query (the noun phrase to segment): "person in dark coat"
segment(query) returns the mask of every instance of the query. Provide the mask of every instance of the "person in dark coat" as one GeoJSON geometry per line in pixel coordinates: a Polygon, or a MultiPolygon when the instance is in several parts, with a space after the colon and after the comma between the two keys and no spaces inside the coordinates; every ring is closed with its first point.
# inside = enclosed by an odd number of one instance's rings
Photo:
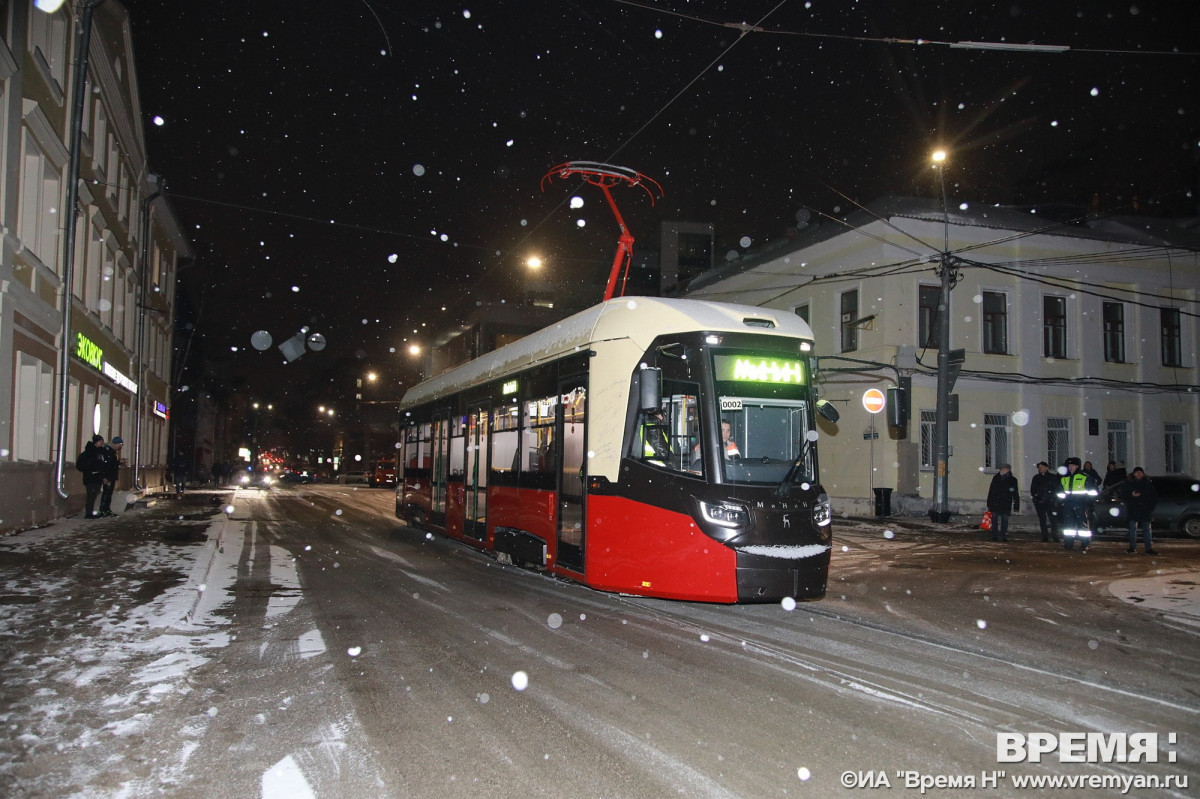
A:
{"type": "Polygon", "coordinates": [[[1148,479],[1141,467],[1135,467],[1128,480],[1124,482],[1119,490],[1125,502],[1125,508],[1128,520],[1129,553],[1137,552],[1138,528],[1139,524],[1143,531],[1146,554],[1153,555],[1157,554],[1152,545],[1151,520],[1152,512],[1157,503],[1157,494],[1152,482],[1148,479]]]}
{"type": "Polygon", "coordinates": [[[1002,464],[990,485],[987,498],[987,508],[992,514],[992,541],[1007,541],[1010,514],[1019,510],[1019,485],[1017,479],[1011,472],[1011,465],[1002,464]]]}
{"type": "Polygon", "coordinates": [[[172,463],[172,480],[177,494],[182,495],[185,491],[189,479],[191,460],[187,454],[181,452],[177,453],[172,463]]]}
{"type": "Polygon", "coordinates": [[[1108,488],[1126,480],[1128,476],[1123,462],[1110,461],[1107,466],[1107,470],[1102,483],[1103,488],[1108,488]]]}
{"type": "Polygon", "coordinates": [[[114,491],[119,479],[119,471],[122,465],[121,452],[123,445],[123,440],[120,436],[116,436],[103,446],[105,477],[101,492],[99,509],[97,515],[103,517],[117,516],[111,509],[111,503],[114,491]]]}
{"type": "Polygon", "coordinates": [[[103,455],[103,450],[105,443],[103,436],[94,435],[77,458],[76,465],[77,469],[82,472],[82,477],[86,493],[84,519],[93,519],[98,517],[94,511],[97,498],[101,493],[105,482],[105,459],[103,455]]]}
{"type": "Polygon", "coordinates": [[[1030,486],[1030,493],[1038,517],[1043,541],[1059,541],[1057,509],[1057,494],[1060,488],[1060,481],[1059,476],[1049,470],[1049,465],[1043,460],[1037,464],[1037,473],[1033,476],[1030,486]]]}

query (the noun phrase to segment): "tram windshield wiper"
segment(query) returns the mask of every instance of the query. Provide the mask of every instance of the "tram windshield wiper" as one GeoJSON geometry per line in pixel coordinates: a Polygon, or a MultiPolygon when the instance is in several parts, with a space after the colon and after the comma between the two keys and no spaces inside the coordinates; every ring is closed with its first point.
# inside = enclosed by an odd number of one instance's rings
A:
{"type": "MultiPolygon", "coordinates": [[[[806,470],[802,469],[802,465],[806,464],[813,445],[812,441],[806,435],[801,443],[799,455],[775,490],[775,495],[781,497],[786,496],[792,485],[799,479],[805,479],[809,477],[806,470]]],[[[826,400],[818,400],[815,405],[816,412],[831,423],[837,423],[840,415],[834,406],[826,400]]]]}
{"type": "Polygon", "coordinates": [[[811,448],[811,443],[806,439],[802,444],[799,456],[793,463],[784,477],[779,484],[774,492],[776,496],[782,497],[786,496],[792,485],[799,479],[807,478],[807,471],[801,467],[807,463],[807,459],[811,448]]]}

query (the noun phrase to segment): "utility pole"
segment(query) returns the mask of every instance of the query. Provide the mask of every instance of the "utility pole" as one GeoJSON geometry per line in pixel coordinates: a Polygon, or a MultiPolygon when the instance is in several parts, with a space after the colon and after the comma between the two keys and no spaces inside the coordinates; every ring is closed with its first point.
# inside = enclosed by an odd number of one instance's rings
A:
{"type": "Polygon", "coordinates": [[[948,431],[951,386],[950,319],[949,311],[951,291],[955,284],[957,275],[951,263],[949,247],[948,204],[944,176],[946,152],[938,149],[931,158],[938,173],[941,190],[944,227],[944,244],[940,257],[940,270],[941,288],[937,319],[939,338],[937,364],[937,387],[935,429],[935,450],[936,468],[934,480],[934,502],[929,512],[932,522],[943,523],[949,521],[948,494],[949,454],[948,431]]]}

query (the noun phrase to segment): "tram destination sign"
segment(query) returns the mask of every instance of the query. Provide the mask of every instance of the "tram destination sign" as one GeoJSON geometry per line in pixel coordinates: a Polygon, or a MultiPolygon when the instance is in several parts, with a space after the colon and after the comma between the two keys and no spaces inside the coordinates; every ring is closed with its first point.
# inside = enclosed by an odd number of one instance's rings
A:
{"type": "Polygon", "coordinates": [[[740,355],[722,355],[714,355],[714,367],[715,379],[719,381],[750,382],[777,384],[801,385],[805,382],[804,363],[800,360],[785,359],[748,354],[740,355]]]}

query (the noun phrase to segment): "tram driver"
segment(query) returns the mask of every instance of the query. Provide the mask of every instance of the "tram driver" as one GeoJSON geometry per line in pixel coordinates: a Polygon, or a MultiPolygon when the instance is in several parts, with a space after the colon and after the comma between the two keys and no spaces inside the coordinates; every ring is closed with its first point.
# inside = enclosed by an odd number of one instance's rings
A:
{"type": "MultiPolygon", "coordinates": [[[[727,419],[722,419],[720,423],[721,429],[721,449],[724,460],[735,460],[741,457],[740,451],[736,443],[732,437],[732,423],[727,419]]],[[[692,449],[693,468],[698,467],[701,459],[701,449],[699,443],[692,449]]]]}

